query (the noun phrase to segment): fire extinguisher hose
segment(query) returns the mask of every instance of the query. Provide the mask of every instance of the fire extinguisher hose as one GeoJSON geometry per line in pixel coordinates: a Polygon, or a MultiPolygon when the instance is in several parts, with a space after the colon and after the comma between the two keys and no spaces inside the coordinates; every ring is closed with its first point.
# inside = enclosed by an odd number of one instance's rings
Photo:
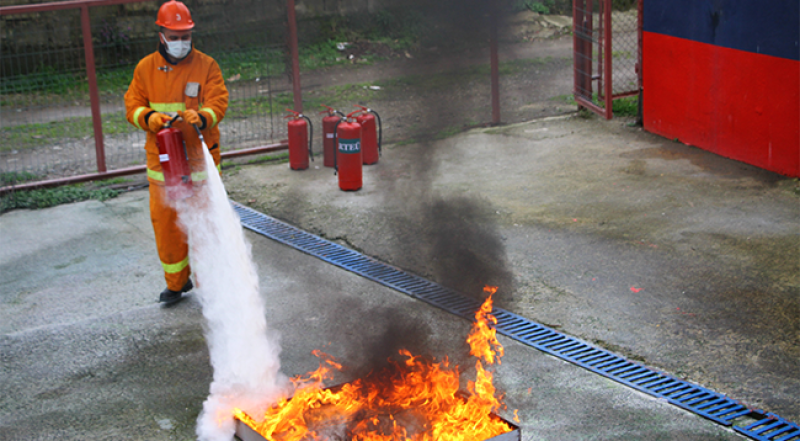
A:
{"type": "Polygon", "coordinates": [[[368,109],[369,112],[374,114],[376,118],[378,123],[379,133],[378,145],[379,153],[382,157],[382,124],[381,119],[379,115],[376,111],[372,109],[368,109]]]}
{"type": "Polygon", "coordinates": [[[314,161],[313,150],[312,151],[313,135],[313,126],[311,120],[305,115],[301,114],[300,116],[305,119],[308,123],[309,129],[309,144],[308,149],[309,155],[312,161],[314,161]]]}
{"type": "Polygon", "coordinates": [[[337,134],[337,136],[333,139],[335,139],[334,149],[334,168],[335,172],[334,175],[338,175],[338,141],[339,143],[338,136],[338,127],[341,122],[345,120],[345,118],[344,117],[339,119],[334,127],[334,134],[337,134]]]}

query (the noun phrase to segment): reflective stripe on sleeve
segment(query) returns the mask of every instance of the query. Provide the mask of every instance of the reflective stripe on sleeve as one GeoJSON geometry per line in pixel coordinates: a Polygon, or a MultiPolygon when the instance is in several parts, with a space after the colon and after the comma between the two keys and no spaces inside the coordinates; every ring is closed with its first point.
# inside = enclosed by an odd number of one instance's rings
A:
{"type": "Polygon", "coordinates": [[[144,130],[139,123],[139,118],[142,112],[146,111],[148,109],[147,108],[143,106],[138,108],[137,108],[133,115],[133,121],[136,126],[140,129],[144,130]]]}
{"type": "Polygon", "coordinates": [[[169,264],[162,262],[162,266],[165,272],[171,274],[178,273],[187,267],[189,263],[189,258],[188,256],[180,262],[173,264],[169,264]]]}
{"type": "Polygon", "coordinates": [[[147,176],[152,179],[156,181],[164,182],[165,180],[163,172],[155,171],[148,168],[147,171],[147,176]]]}
{"type": "MultiPolygon", "coordinates": [[[[147,176],[155,181],[164,182],[165,180],[163,172],[155,171],[148,168],[147,171],[147,176]]],[[[192,172],[191,175],[192,181],[197,182],[205,180],[209,177],[206,171],[201,171],[199,172],[192,172]]],[[[221,166],[217,164],[217,170],[221,172],[221,166]]]]}
{"type": "Polygon", "coordinates": [[[164,113],[168,112],[172,112],[185,111],[186,107],[185,103],[156,103],[150,102],[150,106],[153,110],[164,113]]]}
{"type": "Polygon", "coordinates": [[[201,111],[208,113],[212,118],[212,124],[207,128],[210,128],[216,126],[218,122],[218,119],[214,111],[210,108],[202,108],[201,111]]]}

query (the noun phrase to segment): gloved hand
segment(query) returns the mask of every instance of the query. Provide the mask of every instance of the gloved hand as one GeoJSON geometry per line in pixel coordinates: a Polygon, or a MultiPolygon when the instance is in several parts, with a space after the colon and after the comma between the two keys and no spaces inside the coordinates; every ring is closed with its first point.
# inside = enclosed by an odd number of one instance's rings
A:
{"type": "Polygon", "coordinates": [[[152,132],[156,133],[161,130],[166,123],[170,119],[165,115],[158,112],[153,112],[148,118],[148,127],[152,132]]]}
{"type": "Polygon", "coordinates": [[[183,120],[190,124],[197,126],[202,129],[203,123],[197,111],[190,109],[185,111],[179,111],[178,113],[183,120]]]}

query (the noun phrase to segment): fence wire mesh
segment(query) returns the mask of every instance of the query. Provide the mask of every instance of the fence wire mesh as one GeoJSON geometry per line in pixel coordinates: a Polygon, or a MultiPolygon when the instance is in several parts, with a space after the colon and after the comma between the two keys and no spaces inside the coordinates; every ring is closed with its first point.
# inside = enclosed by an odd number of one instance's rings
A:
{"type": "MultiPolygon", "coordinates": [[[[4,15],[0,24],[0,171],[5,178],[19,176],[38,179],[72,176],[97,172],[96,149],[82,33],[80,8],[55,11],[4,15]]],[[[235,150],[273,143],[285,137],[285,129],[280,120],[281,111],[291,101],[285,66],[285,12],[255,0],[245,14],[226,16],[217,9],[199,7],[193,10],[193,19],[198,25],[193,36],[195,47],[215,58],[220,65],[230,94],[229,107],[225,124],[221,125],[221,151],[235,150]],[[205,27],[201,23],[215,23],[205,27]]],[[[157,49],[157,29],[153,23],[160,2],[146,1],[124,5],[90,7],[91,29],[100,104],[106,167],[110,170],[145,164],[145,133],[127,122],[123,98],[139,60],[157,49]]]]}
{"type": "Polygon", "coordinates": [[[614,99],[637,94],[639,90],[640,43],[641,21],[640,7],[641,1],[583,0],[574,0],[574,51],[575,97],[582,99],[589,103],[592,110],[610,117],[611,113],[609,107],[614,99]],[[609,92],[611,97],[607,99],[609,92]]]}
{"type": "Polygon", "coordinates": [[[612,28],[611,46],[612,60],[612,85],[613,97],[618,97],[638,93],[639,89],[638,69],[640,57],[639,36],[640,23],[639,18],[639,11],[635,3],[629,10],[612,10],[611,16],[612,28]]]}

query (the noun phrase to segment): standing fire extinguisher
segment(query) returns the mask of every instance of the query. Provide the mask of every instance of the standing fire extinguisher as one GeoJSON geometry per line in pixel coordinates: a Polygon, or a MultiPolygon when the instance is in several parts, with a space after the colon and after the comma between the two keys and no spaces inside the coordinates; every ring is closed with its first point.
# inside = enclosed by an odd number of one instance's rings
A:
{"type": "Polygon", "coordinates": [[[172,200],[180,200],[193,196],[193,191],[191,174],[185,142],[182,134],[179,129],[172,127],[172,123],[179,117],[177,116],[165,123],[165,127],[156,134],[156,142],[159,152],[159,157],[163,173],[168,198],[172,200]]]}
{"type": "Polygon", "coordinates": [[[359,105],[355,105],[362,110],[357,119],[358,123],[362,126],[362,139],[363,165],[371,165],[377,163],[381,152],[382,136],[382,126],[380,117],[377,112],[372,109],[359,105]],[[376,117],[377,119],[377,125],[379,132],[376,132],[376,117]]]}
{"type": "Polygon", "coordinates": [[[334,164],[338,179],[340,189],[345,191],[349,190],[354,191],[362,188],[362,154],[361,143],[362,129],[360,125],[353,116],[360,111],[354,111],[343,118],[337,125],[336,131],[337,137],[337,145],[334,164]]]}
{"type": "Polygon", "coordinates": [[[288,125],[288,138],[289,160],[290,168],[294,170],[306,170],[309,166],[309,156],[313,162],[312,141],[313,143],[313,127],[309,118],[303,114],[287,108],[286,110],[292,113],[284,118],[290,118],[288,125]]]}
{"type": "Polygon", "coordinates": [[[335,158],[334,160],[336,144],[336,127],[344,115],[343,113],[323,104],[321,105],[328,109],[319,113],[328,115],[322,118],[322,133],[323,145],[324,167],[334,167],[335,158]]]}

